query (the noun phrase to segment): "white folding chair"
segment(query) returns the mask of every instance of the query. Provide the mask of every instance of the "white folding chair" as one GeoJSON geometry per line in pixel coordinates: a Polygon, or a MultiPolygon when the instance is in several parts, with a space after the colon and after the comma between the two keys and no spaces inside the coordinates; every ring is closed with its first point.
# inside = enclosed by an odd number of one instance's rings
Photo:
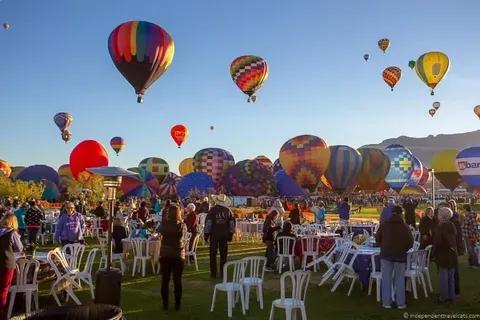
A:
{"type": "Polygon", "coordinates": [[[245,291],[245,309],[248,311],[249,307],[250,287],[256,287],[257,291],[256,296],[257,300],[260,304],[260,309],[264,310],[263,309],[263,290],[264,276],[267,259],[266,257],[253,256],[241,259],[246,262],[245,277],[241,281],[245,291]]]}
{"type": "Polygon", "coordinates": [[[332,294],[336,290],[343,280],[343,279],[347,278],[351,279],[351,284],[347,295],[350,296],[352,290],[356,281],[360,278],[353,268],[353,265],[357,256],[357,246],[353,243],[351,243],[351,247],[347,255],[350,259],[348,263],[346,263],[346,258],[339,266],[337,272],[333,277],[333,279],[335,282],[331,290],[332,294]]]}
{"type": "Polygon", "coordinates": [[[273,301],[272,303],[269,320],[274,320],[274,309],[277,308],[285,309],[286,317],[287,320],[291,319],[293,313],[294,319],[296,315],[296,309],[300,309],[302,316],[302,320],[306,320],[307,318],[305,306],[306,294],[310,278],[310,271],[297,270],[293,272],[286,272],[281,276],[280,280],[281,298],[273,301]],[[286,284],[287,277],[291,282],[291,293],[287,297],[286,288],[286,284]]]}
{"type": "Polygon", "coordinates": [[[189,242],[186,242],[186,255],[187,263],[190,264],[190,258],[192,257],[194,261],[196,271],[198,271],[198,264],[197,257],[196,253],[200,236],[197,234],[193,240],[191,248],[189,248],[189,242]]]}
{"type": "MultiPolygon", "coordinates": [[[[107,266],[107,245],[108,243],[107,238],[102,237],[98,237],[101,254],[100,262],[99,267],[99,269],[105,269],[107,266]]],[[[126,264],[122,253],[112,253],[112,265],[114,265],[117,261],[120,265],[120,269],[123,276],[126,270],[126,264]]]]}
{"type": "Polygon", "coordinates": [[[407,278],[407,287],[411,285],[413,293],[415,299],[418,299],[417,288],[417,282],[420,281],[423,287],[424,291],[425,297],[428,297],[425,280],[423,274],[425,266],[425,257],[427,253],[425,250],[416,250],[418,251],[407,252],[407,261],[405,273],[405,277],[407,278]]]}
{"type": "Polygon", "coordinates": [[[18,293],[24,293],[25,295],[26,315],[29,316],[31,312],[31,306],[32,294],[34,297],[35,308],[38,312],[39,308],[38,295],[38,286],[37,277],[40,265],[38,261],[33,259],[19,258],[16,262],[16,283],[10,287],[9,292],[10,292],[9,305],[7,315],[7,319],[10,319],[14,304],[16,295],[18,293]]]}
{"type": "Polygon", "coordinates": [[[145,277],[146,265],[146,261],[150,259],[152,267],[152,272],[155,273],[155,269],[153,260],[149,253],[148,240],[136,238],[131,238],[133,253],[133,260],[132,276],[133,278],[137,270],[137,266],[140,273],[140,266],[141,268],[142,277],[145,277]],[[139,264],[137,265],[137,261],[139,264]]]}
{"type": "Polygon", "coordinates": [[[381,272],[378,267],[376,263],[376,259],[379,255],[379,253],[376,253],[371,255],[371,264],[372,270],[370,274],[369,280],[368,295],[372,295],[371,294],[373,282],[374,280],[376,284],[376,296],[377,302],[381,302],[381,282],[382,276],[381,272]]]}
{"type": "Polygon", "coordinates": [[[352,241],[347,241],[343,242],[339,241],[335,246],[336,256],[336,260],[322,276],[319,286],[321,286],[325,283],[332,278],[336,279],[335,276],[339,270],[340,271],[346,266],[345,262],[348,256],[353,245],[352,241]]]}
{"type": "Polygon", "coordinates": [[[74,302],[78,305],[82,304],[73,291],[72,287],[80,289],[80,287],[76,281],[77,279],[78,269],[71,269],[68,263],[64,254],[59,247],[55,249],[50,251],[49,251],[47,255],[47,260],[50,266],[55,273],[56,279],[53,283],[51,287],[50,294],[52,294],[58,306],[62,306],[60,302],[57,295],[56,290],[61,291],[65,291],[67,294],[67,298],[71,297],[74,302]],[[57,263],[61,267],[62,271],[57,267],[57,263]]]}
{"type": "Polygon", "coordinates": [[[241,281],[245,276],[245,269],[247,262],[243,260],[237,260],[235,261],[228,262],[224,265],[223,272],[223,279],[222,283],[216,284],[214,288],[211,307],[210,311],[213,312],[214,310],[216,295],[217,290],[222,291],[227,293],[227,307],[228,317],[231,318],[232,316],[232,310],[235,305],[235,293],[240,293],[241,306],[243,315],[245,315],[245,302],[243,289],[243,285],[241,281]],[[232,276],[231,281],[228,276],[229,272],[229,268],[233,268],[232,276]]]}
{"type": "Polygon", "coordinates": [[[282,236],[277,237],[277,246],[278,266],[278,270],[280,275],[281,273],[284,259],[287,259],[289,264],[289,270],[293,272],[295,268],[294,263],[294,251],[295,243],[296,239],[292,237],[282,236]]]}
{"type": "Polygon", "coordinates": [[[78,273],[77,276],[79,280],[79,284],[80,286],[80,281],[82,281],[86,283],[90,288],[92,299],[94,299],[95,298],[94,293],[94,287],[92,277],[92,271],[95,258],[98,248],[93,248],[89,253],[86,260],[83,270],[78,273]]]}
{"type": "MultiPolygon", "coordinates": [[[[320,237],[313,235],[308,235],[300,239],[301,244],[302,248],[302,267],[304,271],[306,270],[306,266],[308,257],[312,257],[312,261],[318,258],[320,251],[320,237]]],[[[318,271],[317,270],[317,263],[313,264],[314,272],[318,271]]]]}
{"type": "Polygon", "coordinates": [[[424,250],[426,251],[425,258],[425,262],[423,272],[424,275],[428,284],[430,292],[433,293],[433,291],[430,274],[430,269],[431,255],[432,245],[428,245],[424,250]]]}
{"type": "Polygon", "coordinates": [[[70,268],[75,269],[79,269],[82,259],[85,248],[85,245],[79,243],[76,243],[72,244],[67,244],[62,247],[62,251],[67,259],[70,268]]]}

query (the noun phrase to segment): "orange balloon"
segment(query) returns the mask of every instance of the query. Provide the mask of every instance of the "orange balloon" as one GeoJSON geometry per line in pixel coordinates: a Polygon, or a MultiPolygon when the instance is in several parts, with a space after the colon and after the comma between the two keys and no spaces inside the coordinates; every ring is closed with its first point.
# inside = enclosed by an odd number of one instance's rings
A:
{"type": "Polygon", "coordinates": [[[389,85],[392,91],[396,84],[400,81],[402,72],[400,68],[393,66],[391,66],[386,68],[383,72],[383,78],[385,82],[389,85]]]}
{"type": "Polygon", "coordinates": [[[173,139],[178,146],[178,148],[187,140],[188,136],[188,129],[186,126],[179,124],[180,125],[175,125],[171,130],[171,135],[173,139]]]}

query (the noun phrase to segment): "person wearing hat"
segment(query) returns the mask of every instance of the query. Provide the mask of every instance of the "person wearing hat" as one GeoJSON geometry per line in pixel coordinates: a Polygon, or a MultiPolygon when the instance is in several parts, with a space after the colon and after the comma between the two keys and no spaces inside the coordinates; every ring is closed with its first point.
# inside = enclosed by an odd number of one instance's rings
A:
{"type": "Polygon", "coordinates": [[[457,244],[457,232],[454,224],[450,220],[453,214],[452,210],[448,207],[442,207],[438,209],[438,216],[439,224],[436,229],[434,237],[432,252],[439,269],[440,293],[440,302],[453,301],[456,295],[455,288],[455,271],[458,265],[457,244]]]}
{"type": "Polygon", "coordinates": [[[228,207],[231,205],[230,201],[226,195],[221,194],[219,195],[212,195],[212,199],[215,204],[209,211],[206,218],[204,233],[205,240],[210,243],[209,251],[210,255],[210,274],[214,279],[217,275],[217,251],[220,251],[220,275],[223,271],[223,267],[226,262],[228,253],[228,242],[232,241],[233,235],[235,232],[235,219],[232,212],[228,207]]]}

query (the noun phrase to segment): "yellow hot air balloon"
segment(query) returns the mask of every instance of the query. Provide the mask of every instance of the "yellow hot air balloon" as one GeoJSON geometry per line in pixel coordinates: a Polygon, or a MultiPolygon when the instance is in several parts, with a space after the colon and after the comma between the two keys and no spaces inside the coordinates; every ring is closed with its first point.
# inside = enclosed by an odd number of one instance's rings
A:
{"type": "Polygon", "coordinates": [[[480,105],[476,105],[478,106],[475,106],[473,110],[474,112],[479,118],[480,120],[480,105]]]}
{"type": "Polygon", "coordinates": [[[449,72],[450,63],[449,59],[447,55],[441,52],[427,52],[419,57],[416,63],[415,68],[416,72],[418,76],[427,86],[431,88],[431,95],[434,95],[434,90],[435,88],[445,76],[449,72]]]}
{"type": "Polygon", "coordinates": [[[181,176],[184,176],[194,171],[194,159],[192,158],[187,158],[183,160],[182,160],[180,164],[179,165],[179,172],[181,176]]]}
{"type": "Polygon", "coordinates": [[[383,38],[378,41],[378,47],[385,53],[388,48],[389,48],[390,44],[390,40],[387,38],[383,38]]]}
{"type": "Polygon", "coordinates": [[[431,166],[434,170],[434,175],[444,186],[452,191],[463,181],[457,170],[456,161],[458,150],[454,149],[445,149],[440,151],[433,155],[431,162],[431,166]]]}

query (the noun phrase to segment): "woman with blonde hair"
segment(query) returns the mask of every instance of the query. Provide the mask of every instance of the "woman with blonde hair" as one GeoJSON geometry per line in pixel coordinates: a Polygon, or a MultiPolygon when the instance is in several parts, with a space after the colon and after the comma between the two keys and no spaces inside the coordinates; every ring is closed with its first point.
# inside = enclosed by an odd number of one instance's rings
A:
{"type": "Polygon", "coordinates": [[[23,248],[18,231],[18,222],[16,216],[13,214],[7,214],[0,222],[0,320],[6,319],[7,299],[8,294],[14,274],[16,262],[14,252],[21,252],[23,248]]]}

